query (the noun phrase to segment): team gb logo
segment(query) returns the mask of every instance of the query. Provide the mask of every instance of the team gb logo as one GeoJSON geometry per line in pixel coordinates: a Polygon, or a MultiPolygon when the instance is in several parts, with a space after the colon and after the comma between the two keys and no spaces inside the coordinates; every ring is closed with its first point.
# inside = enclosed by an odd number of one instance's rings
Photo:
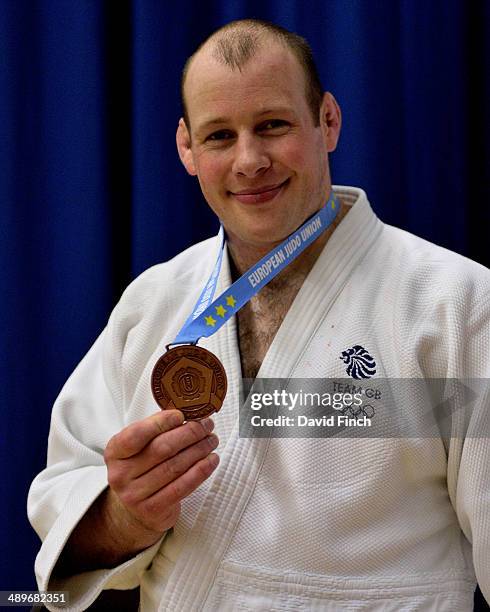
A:
{"type": "Polygon", "coordinates": [[[344,350],[341,354],[340,358],[347,365],[346,370],[348,375],[355,379],[364,379],[371,378],[376,372],[376,362],[366,349],[359,345],[356,345],[351,348],[344,350]]]}

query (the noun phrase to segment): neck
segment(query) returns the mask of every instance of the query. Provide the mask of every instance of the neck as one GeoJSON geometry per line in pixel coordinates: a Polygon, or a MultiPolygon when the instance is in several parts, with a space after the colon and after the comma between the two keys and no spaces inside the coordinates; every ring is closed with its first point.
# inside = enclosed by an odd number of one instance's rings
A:
{"type": "MultiPolygon", "coordinates": [[[[277,284],[282,284],[296,277],[305,277],[311,269],[336,228],[351,208],[341,201],[341,208],[333,222],[324,232],[274,279],[269,284],[271,287],[277,284]]],[[[245,273],[249,268],[255,264],[279,243],[270,244],[262,247],[229,241],[228,246],[231,257],[231,261],[232,275],[234,280],[245,273]]]]}

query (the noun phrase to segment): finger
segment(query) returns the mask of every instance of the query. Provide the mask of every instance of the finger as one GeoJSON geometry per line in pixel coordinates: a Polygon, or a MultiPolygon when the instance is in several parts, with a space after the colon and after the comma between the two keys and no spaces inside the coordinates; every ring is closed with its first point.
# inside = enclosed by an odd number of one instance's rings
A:
{"type": "Polygon", "coordinates": [[[150,514],[157,513],[161,513],[163,508],[167,508],[172,505],[181,501],[188,496],[204,482],[213,472],[219,464],[219,457],[216,453],[212,453],[207,457],[200,460],[181,476],[145,500],[140,506],[141,510],[150,514]]]}
{"type": "Polygon", "coordinates": [[[183,450],[199,442],[208,436],[214,428],[214,422],[210,419],[206,419],[201,421],[190,421],[180,426],[154,438],[133,462],[129,465],[125,467],[126,473],[130,478],[135,478],[147,472],[156,466],[176,455],[183,450]]]}
{"type": "Polygon", "coordinates": [[[154,414],[144,419],[131,424],[110,439],[106,449],[106,458],[118,459],[122,459],[134,456],[139,452],[156,437],[163,433],[167,432],[182,424],[184,420],[183,414],[177,410],[164,410],[154,414]]]}
{"type": "Polygon", "coordinates": [[[133,499],[142,500],[149,497],[165,486],[184,474],[195,464],[209,455],[212,451],[216,449],[219,443],[219,439],[214,433],[199,442],[185,449],[169,459],[161,463],[136,479],[131,484],[133,499]]]}

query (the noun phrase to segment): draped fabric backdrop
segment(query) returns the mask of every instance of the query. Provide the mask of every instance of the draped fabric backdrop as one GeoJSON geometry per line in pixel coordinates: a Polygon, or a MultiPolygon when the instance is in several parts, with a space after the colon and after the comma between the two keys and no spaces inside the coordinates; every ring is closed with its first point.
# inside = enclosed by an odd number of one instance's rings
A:
{"type": "Polygon", "coordinates": [[[33,561],[39,542],[27,523],[25,503],[29,482],[44,465],[51,406],[64,381],[103,327],[125,285],[144,269],[217,232],[217,224],[202,197],[196,180],[186,175],[175,150],[175,130],[180,113],[179,80],[184,60],[208,32],[234,18],[257,17],[272,20],[307,37],[313,47],[325,88],[333,92],[343,111],[343,128],[338,149],[330,158],[334,183],[363,186],[380,218],[488,265],[490,261],[489,165],[490,1],[412,0],[279,0],[266,2],[239,0],[169,2],[162,0],[0,0],[0,278],[3,297],[0,304],[1,387],[3,395],[0,436],[1,469],[1,524],[0,589],[33,589],[33,561]]]}

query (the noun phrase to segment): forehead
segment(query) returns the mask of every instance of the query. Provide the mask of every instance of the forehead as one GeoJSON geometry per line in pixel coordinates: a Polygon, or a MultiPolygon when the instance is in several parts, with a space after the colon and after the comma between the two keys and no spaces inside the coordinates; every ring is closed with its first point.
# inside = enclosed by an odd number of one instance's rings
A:
{"type": "Polygon", "coordinates": [[[298,61],[291,51],[280,44],[273,42],[265,45],[239,69],[227,66],[216,60],[212,55],[211,49],[205,48],[194,58],[189,69],[185,84],[185,95],[187,108],[192,126],[212,120],[216,116],[237,116],[244,113],[259,113],[270,107],[289,107],[293,112],[301,113],[308,110],[305,92],[305,78],[303,70],[298,61]]]}

